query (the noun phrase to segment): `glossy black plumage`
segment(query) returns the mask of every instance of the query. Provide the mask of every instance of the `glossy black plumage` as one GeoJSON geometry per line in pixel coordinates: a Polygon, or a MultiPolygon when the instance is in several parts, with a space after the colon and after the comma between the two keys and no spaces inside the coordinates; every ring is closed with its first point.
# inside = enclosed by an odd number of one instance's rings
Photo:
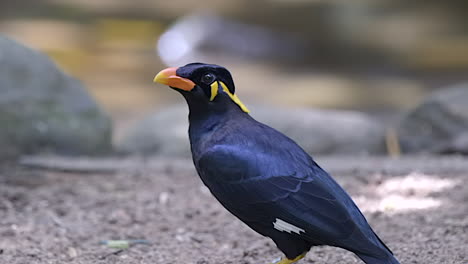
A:
{"type": "Polygon", "coordinates": [[[373,231],[362,214],[346,192],[293,141],[276,130],[256,121],[246,113],[221,89],[213,101],[209,100],[209,86],[200,82],[200,77],[207,73],[212,73],[234,93],[234,84],[228,71],[216,65],[190,64],[177,70],[177,75],[192,80],[196,85],[192,91],[181,91],[189,106],[189,134],[194,164],[203,182],[224,207],[253,229],[263,235],[270,237],[289,259],[293,259],[316,245],[328,245],[340,247],[356,253],[364,262],[371,264],[398,263],[391,252],[373,231]],[[300,231],[283,231],[274,224],[278,219],[300,229],[300,231]]]}

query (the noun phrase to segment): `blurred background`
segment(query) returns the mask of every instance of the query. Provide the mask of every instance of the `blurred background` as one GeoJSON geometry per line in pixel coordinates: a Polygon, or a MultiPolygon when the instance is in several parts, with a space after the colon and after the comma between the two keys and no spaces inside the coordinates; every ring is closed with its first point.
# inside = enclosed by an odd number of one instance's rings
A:
{"type": "Polygon", "coordinates": [[[148,113],[183,101],[177,93],[152,83],[154,74],[166,66],[179,66],[189,62],[200,61],[226,66],[234,76],[239,96],[247,103],[259,103],[290,107],[312,107],[359,110],[391,120],[399,113],[413,108],[429,93],[467,80],[468,58],[468,5],[466,1],[446,1],[358,0],[354,1],[322,0],[252,0],[225,1],[205,0],[196,2],[181,0],[162,1],[138,0],[133,1],[113,0],[94,1],[88,0],[25,0],[21,1],[1,1],[0,6],[0,33],[32,48],[47,53],[62,70],[80,80],[105,111],[111,115],[115,125],[114,138],[121,138],[131,124],[148,113]]]}

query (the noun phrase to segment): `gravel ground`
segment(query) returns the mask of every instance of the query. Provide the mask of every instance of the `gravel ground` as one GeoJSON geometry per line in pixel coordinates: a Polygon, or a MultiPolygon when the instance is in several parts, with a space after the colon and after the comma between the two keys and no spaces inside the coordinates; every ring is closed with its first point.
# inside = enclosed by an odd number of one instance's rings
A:
{"type": "MultiPolygon", "coordinates": [[[[153,263],[216,264],[220,263],[253,264],[268,263],[281,255],[272,242],[252,231],[222,208],[202,185],[189,160],[149,159],[130,158],[122,159],[67,159],[55,157],[37,158],[32,157],[22,160],[27,167],[14,164],[0,165],[0,264],[71,263],[95,264],[102,263],[153,263]],[[138,244],[126,249],[116,249],[101,245],[100,240],[147,239],[151,244],[138,244]]],[[[351,194],[361,208],[376,231],[391,248],[402,263],[440,264],[445,263],[468,263],[468,179],[468,159],[459,157],[407,157],[400,159],[351,157],[317,157],[318,162],[331,172],[335,177],[351,194]]],[[[329,247],[318,247],[313,249],[301,263],[361,263],[354,255],[343,250],[329,247]]]]}

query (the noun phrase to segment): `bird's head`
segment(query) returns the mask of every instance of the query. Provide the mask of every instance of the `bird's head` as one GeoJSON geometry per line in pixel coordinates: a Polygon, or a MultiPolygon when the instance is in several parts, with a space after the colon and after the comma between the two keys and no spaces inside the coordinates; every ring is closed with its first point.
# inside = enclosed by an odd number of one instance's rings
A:
{"type": "Polygon", "coordinates": [[[163,70],[156,75],[154,79],[154,82],[170,86],[172,88],[182,93],[190,102],[197,101],[196,103],[201,103],[214,108],[222,108],[227,102],[231,101],[238,105],[243,112],[250,112],[235,94],[235,87],[230,72],[223,67],[213,64],[195,63],[191,63],[178,68],[174,67],[163,70]]]}

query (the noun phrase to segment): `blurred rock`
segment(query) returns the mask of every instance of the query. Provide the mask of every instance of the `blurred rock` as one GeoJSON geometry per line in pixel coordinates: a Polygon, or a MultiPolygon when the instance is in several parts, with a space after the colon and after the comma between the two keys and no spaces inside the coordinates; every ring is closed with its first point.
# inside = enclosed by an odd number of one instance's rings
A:
{"type": "Polygon", "coordinates": [[[442,149],[442,153],[453,154],[453,153],[457,153],[461,154],[468,155],[468,131],[466,131],[459,135],[453,140],[451,145],[448,145],[448,147],[444,149],[442,149]]]}
{"type": "Polygon", "coordinates": [[[0,35],[0,128],[0,146],[0,156],[8,156],[41,151],[49,151],[70,154],[96,154],[108,151],[111,146],[111,120],[98,106],[90,96],[80,82],[63,73],[44,55],[7,38],[0,35]]]}
{"type": "Polygon", "coordinates": [[[292,138],[309,153],[314,154],[378,154],[385,153],[384,136],[384,128],[378,121],[363,113],[355,111],[333,110],[299,108],[291,109],[283,109],[275,107],[260,106],[252,108],[252,116],[258,120],[282,132],[292,138]]]}
{"type": "Polygon", "coordinates": [[[124,135],[122,140],[116,143],[116,147],[117,151],[125,153],[154,154],[173,156],[191,157],[188,139],[188,110],[186,105],[177,105],[151,114],[141,120],[124,135]]]}
{"type": "MultiPolygon", "coordinates": [[[[379,123],[363,113],[349,111],[306,109],[298,109],[279,108],[270,106],[248,105],[253,117],[277,129],[292,138],[308,152],[312,154],[374,154],[385,153],[383,134],[384,129],[379,123]]],[[[187,119],[188,111],[185,105],[177,105],[165,110],[151,114],[140,122],[124,136],[123,140],[117,144],[117,149],[125,153],[155,154],[162,155],[190,157],[190,152],[188,138],[188,123],[187,119]]]]}
{"type": "Polygon", "coordinates": [[[464,83],[453,87],[439,90],[430,95],[425,101],[404,116],[398,126],[398,134],[401,148],[404,153],[424,152],[431,153],[468,153],[468,83],[464,83]]]}

